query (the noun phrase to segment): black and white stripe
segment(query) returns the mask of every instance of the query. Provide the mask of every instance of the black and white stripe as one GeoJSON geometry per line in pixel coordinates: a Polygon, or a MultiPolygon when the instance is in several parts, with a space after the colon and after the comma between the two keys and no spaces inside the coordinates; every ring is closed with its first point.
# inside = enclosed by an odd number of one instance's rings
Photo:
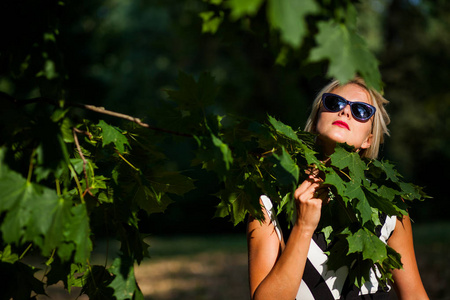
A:
{"type": "MultiPolygon", "coordinates": [[[[318,299],[323,300],[346,299],[388,299],[388,295],[387,290],[383,290],[379,284],[377,279],[375,273],[371,270],[370,281],[366,282],[359,290],[356,286],[348,284],[348,267],[342,267],[336,271],[328,269],[326,262],[329,259],[325,253],[327,245],[323,234],[319,233],[314,235],[311,241],[304,273],[297,295],[297,300],[313,300],[318,299]]],[[[382,225],[377,230],[380,240],[386,243],[395,228],[396,220],[395,216],[390,217],[384,216],[382,220],[382,225]]],[[[267,196],[261,196],[262,201],[274,226],[280,240],[286,229],[282,231],[271,201],[267,196]]]]}

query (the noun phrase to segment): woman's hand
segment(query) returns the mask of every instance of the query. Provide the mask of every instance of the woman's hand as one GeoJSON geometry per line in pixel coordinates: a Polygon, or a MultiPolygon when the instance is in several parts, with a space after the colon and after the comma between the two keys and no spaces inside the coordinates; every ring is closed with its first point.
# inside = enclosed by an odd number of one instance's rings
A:
{"type": "Polygon", "coordinates": [[[324,202],[328,203],[328,187],[323,185],[323,181],[320,177],[316,168],[316,170],[309,172],[309,176],[296,190],[293,197],[296,199],[297,209],[297,215],[296,224],[306,231],[314,231],[319,223],[321,215],[321,209],[324,202]]]}

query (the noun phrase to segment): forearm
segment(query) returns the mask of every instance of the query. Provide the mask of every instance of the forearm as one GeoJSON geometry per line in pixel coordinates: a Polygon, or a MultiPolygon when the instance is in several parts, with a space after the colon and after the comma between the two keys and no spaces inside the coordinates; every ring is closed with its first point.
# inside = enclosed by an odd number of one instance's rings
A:
{"type": "Polygon", "coordinates": [[[415,299],[420,300],[424,300],[429,299],[422,283],[416,261],[414,250],[411,223],[408,216],[404,216],[402,220],[398,220],[394,232],[388,241],[388,245],[401,254],[401,258],[403,266],[403,269],[397,270],[393,270],[394,288],[395,288],[398,299],[405,300],[415,299]]]}
{"type": "Polygon", "coordinates": [[[309,248],[313,232],[309,230],[302,229],[301,226],[294,225],[292,229],[290,236],[285,248],[277,261],[269,273],[259,285],[256,289],[253,295],[253,300],[276,299],[295,299],[303,276],[309,248]]]}

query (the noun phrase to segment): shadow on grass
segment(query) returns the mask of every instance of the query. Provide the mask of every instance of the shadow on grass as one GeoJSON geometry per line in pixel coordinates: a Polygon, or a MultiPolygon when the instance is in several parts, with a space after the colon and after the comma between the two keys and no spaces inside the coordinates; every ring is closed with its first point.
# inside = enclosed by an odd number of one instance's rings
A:
{"type": "MultiPolygon", "coordinates": [[[[237,235],[184,236],[150,237],[147,241],[150,245],[150,252],[151,258],[144,260],[140,266],[136,266],[136,277],[146,300],[192,299],[205,300],[213,299],[218,300],[226,299],[241,300],[249,300],[249,294],[247,268],[247,250],[245,233],[237,235]]],[[[413,224],[414,237],[417,260],[425,287],[431,299],[438,300],[450,300],[450,292],[447,287],[450,280],[450,271],[448,259],[448,249],[450,245],[450,221],[441,223],[413,224]]],[[[70,296],[60,288],[52,286],[53,299],[74,299],[77,297],[70,296]]],[[[92,256],[100,261],[104,261],[100,246],[99,252],[92,256]]],[[[394,294],[391,299],[396,299],[394,294]]]]}
{"type": "Polygon", "coordinates": [[[237,299],[249,299],[249,294],[247,268],[247,255],[245,235],[187,236],[149,238],[151,259],[147,260],[136,269],[136,277],[146,300],[155,299],[161,300],[178,299],[237,299]]]}
{"type": "Polygon", "coordinates": [[[436,222],[438,223],[418,224],[413,224],[414,242],[417,262],[425,288],[427,291],[430,299],[443,300],[450,300],[450,291],[448,288],[450,281],[450,257],[448,249],[450,248],[450,222],[436,222]]]}

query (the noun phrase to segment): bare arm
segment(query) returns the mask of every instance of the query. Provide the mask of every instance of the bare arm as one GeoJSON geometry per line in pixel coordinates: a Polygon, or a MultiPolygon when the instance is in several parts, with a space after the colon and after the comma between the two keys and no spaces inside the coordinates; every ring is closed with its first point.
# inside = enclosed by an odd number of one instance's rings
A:
{"type": "Polygon", "coordinates": [[[404,216],[402,220],[397,219],[397,223],[394,232],[388,241],[388,245],[401,254],[401,258],[403,265],[403,269],[399,269],[393,270],[394,288],[399,299],[429,299],[422,283],[417,265],[413,244],[413,240],[411,222],[409,216],[404,216]]]}
{"type": "Polygon", "coordinates": [[[251,295],[253,300],[272,299],[295,299],[302,279],[310,243],[312,236],[320,218],[323,194],[314,195],[320,186],[321,179],[311,178],[302,183],[295,193],[295,199],[297,199],[297,218],[296,222],[293,226],[289,239],[285,247],[282,241],[280,242],[276,233],[273,224],[265,212],[265,221],[260,223],[257,219],[250,218],[247,229],[249,257],[249,271],[250,289],[251,295]]]}

